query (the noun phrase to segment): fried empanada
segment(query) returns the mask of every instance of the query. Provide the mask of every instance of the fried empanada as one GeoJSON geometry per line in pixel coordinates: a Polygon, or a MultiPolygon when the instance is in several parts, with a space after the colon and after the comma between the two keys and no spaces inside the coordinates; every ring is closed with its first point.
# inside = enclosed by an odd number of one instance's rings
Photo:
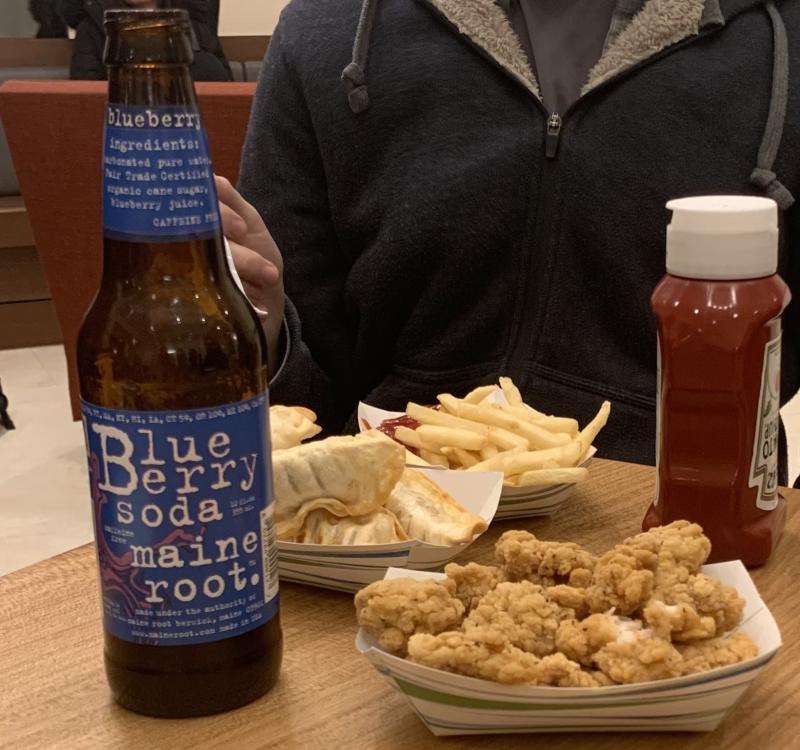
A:
{"type": "Polygon", "coordinates": [[[386,502],[386,507],[395,514],[410,537],[435,545],[450,546],[471,542],[474,537],[488,528],[488,524],[481,518],[471,513],[465,509],[435,483],[422,474],[411,469],[406,469],[386,502]]]}
{"type": "Polygon", "coordinates": [[[311,410],[301,407],[293,407],[278,405],[270,406],[270,423],[271,443],[273,451],[281,450],[299,446],[302,442],[320,433],[322,428],[316,424],[316,414],[311,410]]]}
{"type": "Polygon", "coordinates": [[[380,508],[370,514],[354,517],[339,517],[323,509],[317,509],[307,515],[301,530],[292,541],[306,544],[351,545],[387,544],[409,540],[408,536],[394,514],[385,508],[380,508]]]}
{"type": "Polygon", "coordinates": [[[374,512],[382,506],[404,472],[405,452],[401,445],[380,433],[372,431],[355,436],[334,437],[285,450],[276,451],[273,455],[273,470],[276,532],[279,538],[293,538],[300,532],[307,514],[322,507],[337,516],[361,516],[374,512]]]}

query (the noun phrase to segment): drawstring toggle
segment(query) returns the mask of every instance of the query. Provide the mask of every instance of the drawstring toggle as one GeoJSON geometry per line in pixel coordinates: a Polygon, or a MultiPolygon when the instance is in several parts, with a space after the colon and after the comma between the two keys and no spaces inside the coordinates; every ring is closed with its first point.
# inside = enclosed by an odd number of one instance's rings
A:
{"type": "Polygon", "coordinates": [[[341,79],[347,94],[349,106],[354,113],[358,114],[367,110],[369,106],[369,97],[364,70],[355,62],[351,62],[346,66],[341,75],[341,79]]]}

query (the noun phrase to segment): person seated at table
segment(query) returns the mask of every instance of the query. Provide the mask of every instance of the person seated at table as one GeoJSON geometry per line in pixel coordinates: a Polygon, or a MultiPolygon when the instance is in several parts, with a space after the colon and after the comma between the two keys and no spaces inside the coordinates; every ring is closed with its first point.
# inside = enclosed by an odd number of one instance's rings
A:
{"type": "Polygon", "coordinates": [[[74,80],[106,80],[107,73],[103,60],[105,37],[103,18],[106,10],[122,8],[143,9],[155,9],[159,7],[183,8],[189,12],[193,32],[194,62],[190,70],[195,81],[231,81],[233,77],[217,34],[218,0],[122,0],[60,0],[60,13],[65,22],[76,31],[70,69],[70,78],[74,80]]]}
{"type": "Polygon", "coordinates": [[[437,392],[462,393],[509,374],[537,410],[588,420],[604,398],[613,401],[614,413],[598,442],[601,456],[653,464],[656,426],[656,334],[649,299],[665,270],[665,203],[676,196],[728,193],[767,195],[779,202],[783,229],[779,271],[795,293],[784,319],[783,399],[790,399],[800,387],[800,208],[793,206],[800,184],[800,33],[800,0],[376,0],[294,0],[283,12],[265,60],[242,164],[240,192],[221,182],[225,228],[252,301],[269,313],[266,328],[273,358],[273,400],[313,407],[328,431],[354,430],[357,401],[400,410],[407,402],[434,403],[437,392]]]}
{"type": "Polygon", "coordinates": [[[36,38],[66,38],[68,35],[66,26],[59,14],[56,4],[56,0],[29,0],[29,11],[32,17],[39,27],[36,34],[36,38]]]}

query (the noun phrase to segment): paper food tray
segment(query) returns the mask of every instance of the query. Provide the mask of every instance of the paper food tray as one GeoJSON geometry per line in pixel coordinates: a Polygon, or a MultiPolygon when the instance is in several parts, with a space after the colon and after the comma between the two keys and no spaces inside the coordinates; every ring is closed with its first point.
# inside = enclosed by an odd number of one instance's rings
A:
{"type": "MultiPolygon", "coordinates": [[[[562,484],[536,488],[503,486],[500,502],[495,518],[499,520],[545,516],[552,515],[574,492],[577,484],[562,484]]],[[[387,411],[360,402],[358,410],[359,430],[364,431],[378,427],[383,421],[403,416],[402,412],[387,411]]],[[[596,453],[596,449],[593,445],[582,458],[580,466],[587,467],[596,453]]]]}
{"type": "MultiPolygon", "coordinates": [[[[279,569],[281,580],[302,583],[336,590],[353,592],[374,581],[382,579],[389,567],[417,570],[439,570],[473,542],[450,547],[439,546],[413,540],[389,544],[375,545],[319,545],[278,541],[279,569]]],[[[495,472],[471,472],[468,476],[462,472],[437,469],[416,469],[435,482],[465,508],[491,524],[497,510],[502,486],[502,474],[495,472]]]]}
{"type": "MultiPolygon", "coordinates": [[[[746,603],[742,624],[735,631],[748,634],[759,648],[758,656],[741,663],[696,675],[653,682],[590,689],[511,686],[459,675],[416,664],[383,651],[367,633],[359,629],[355,645],[386,679],[403,694],[432,733],[439,736],[448,735],[539,732],[654,731],[712,731],[718,726],[781,646],[781,636],[775,620],[760,597],[745,567],[737,561],[704,566],[703,572],[737,588],[746,603]]],[[[438,579],[441,574],[389,569],[385,578],[438,579]]]]}

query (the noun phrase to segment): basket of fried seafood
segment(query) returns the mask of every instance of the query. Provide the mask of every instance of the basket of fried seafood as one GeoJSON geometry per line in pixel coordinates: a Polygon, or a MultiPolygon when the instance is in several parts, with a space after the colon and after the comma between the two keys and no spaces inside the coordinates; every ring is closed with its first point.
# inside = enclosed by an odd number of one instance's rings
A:
{"type": "Polygon", "coordinates": [[[435,735],[584,731],[710,731],[716,728],[781,646],[780,631],[740,561],[705,565],[711,546],[698,525],[680,521],[629,538],[598,557],[574,543],[540,540],[526,531],[506,531],[495,544],[496,566],[449,564],[443,575],[390,569],[385,578],[362,589],[354,599],[360,626],[355,645],[403,695],[435,735]]]}

